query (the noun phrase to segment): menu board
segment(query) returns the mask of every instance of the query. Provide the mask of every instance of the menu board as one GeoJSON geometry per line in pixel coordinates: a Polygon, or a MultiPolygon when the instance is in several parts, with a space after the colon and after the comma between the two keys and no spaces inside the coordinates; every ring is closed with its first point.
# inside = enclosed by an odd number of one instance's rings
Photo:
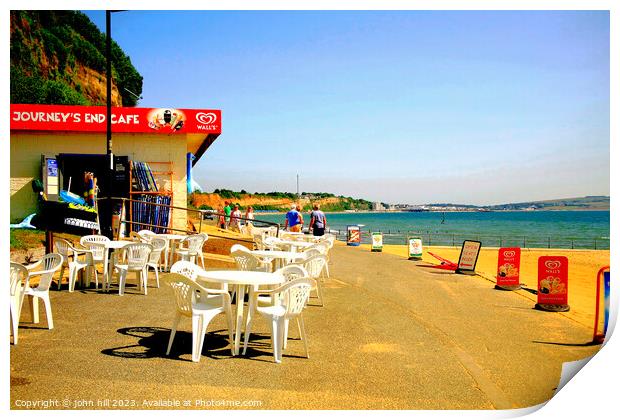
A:
{"type": "Polygon", "coordinates": [[[383,237],[381,232],[374,232],[371,234],[372,242],[371,247],[371,251],[378,252],[382,252],[383,242],[383,237]]]}
{"type": "Polygon", "coordinates": [[[408,237],[408,259],[422,259],[423,251],[422,238],[418,237],[408,237]]]}
{"type": "Polygon", "coordinates": [[[472,275],[475,274],[475,268],[479,254],[481,246],[481,242],[475,241],[465,240],[463,243],[456,271],[456,273],[464,274],[468,274],[472,275]]]}

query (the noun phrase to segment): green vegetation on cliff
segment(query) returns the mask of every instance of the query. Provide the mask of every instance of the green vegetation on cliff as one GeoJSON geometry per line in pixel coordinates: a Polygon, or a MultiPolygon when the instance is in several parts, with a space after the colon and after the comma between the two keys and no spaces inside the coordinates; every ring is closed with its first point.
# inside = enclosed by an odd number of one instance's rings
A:
{"type": "MultiPolygon", "coordinates": [[[[97,84],[101,86],[105,85],[105,36],[83,13],[76,11],[14,11],[10,13],[11,23],[10,66],[10,103],[86,105],[104,105],[106,101],[105,90],[92,87],[97,84]],[[89,83],[88,77],[94,78],[93,83],[89,83]]],[[[139,95],[142,91],[142,77],[134,67],[130,59],[113,40],[112,42],[112,78],[123,106],[136,106],[137,100],[127,89],[139,95]]]]}
{"type": "Polygon", "coordinates": [[[324,211],[372,210],[372,202],[362,199],[356,199],[351,197],[339,196],[330,193],[320,192],[314,193],[308,192],[304,192],[298,197],[296,193],[282,192],[274,192],[262,193],[256,192],[252,194],[244,190],[238,192],[226,189],[215,189],[212,194],[219,196],[219,199],[208,198],[207,192],[203,194],[196,192],[188,197],[188,201],[191,205],[204,210],[211,209],[213,205],[217,205],[218,199],[231,201],[234,204],[242,203],[241,208],[250,205],[257,211],[264,210],[276,210],[280,211],[288,209],[290,204],[294,202],[301,204],[304,211],[310,210],[313,203],[319,203],[324,211]]]}

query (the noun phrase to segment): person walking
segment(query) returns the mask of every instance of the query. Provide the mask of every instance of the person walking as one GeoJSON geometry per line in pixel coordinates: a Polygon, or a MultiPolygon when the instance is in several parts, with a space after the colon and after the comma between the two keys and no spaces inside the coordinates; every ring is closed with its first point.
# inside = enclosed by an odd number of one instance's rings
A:
{"type": "Polygon", "coordinates": [[[325,229],[327,225],[326,215],[319,209],[320,205],[314,203],[313,210],[311,213],[311,217],[309,229],[313,234],[315,236],[323,236],[325,232],[325,229]]]}
{"type": "Polygon", "coordinates": [[[226,222],[224,213],[224,209],[222,205],[220,204],[218,207],[217,211],[218,215],[218,225],[220,229],[226,229],[226,222]]]}
{"type": "Polygon", "coordinates": [[[301,215],[297,210],[296,204],[291,204],[291,210],[286,213],[284,229],[293,232],[300,232],[302,227],[303,227],[301,215]]]}
{"type": "Polygon", "coordinates": [[[252,206],[248,206],[244,217],[246,219],[245,222],[245,226],[246,232],[248,235],[252,235],[253,222],[254,218],[253,208],[252,206]]]}
{"type": "Polygon", "coordinates": [[[229,226],[230,222],[231,209],[229,201],[225,201],[224,204],[225,204],[224,208],[225,220],[225,224],[229,226]]]}
{"type": "Polygon", "coordinates": [[[234,209],[230,215],[229,228],[230,229],[234,231],[241,232],[240,217],[241,219],[242,215],[237,204],[236,206],[235,204],[234,209]]]}

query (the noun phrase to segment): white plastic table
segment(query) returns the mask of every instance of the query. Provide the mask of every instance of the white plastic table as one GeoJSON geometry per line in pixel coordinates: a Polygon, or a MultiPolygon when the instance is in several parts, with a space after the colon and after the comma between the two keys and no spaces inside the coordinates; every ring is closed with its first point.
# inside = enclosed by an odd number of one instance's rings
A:
{"type": "Polygon", "coordinates": [[[288,247],[291,253],[292,252],[297,252],[298,247],[299,248],[303,248],[315,245],[315,242],[298,241],[294,240],[293,241],[285,240],[280,240],[274,244],[279,245],[283,245],[288,247]]]}
{"type": "Polygon", "coordinates": [[[136,243],[131,241],[125,240],[110,240],[112,241],[101,242],[102,245],[104,245],[107,251],[112,251],[108,259],[107,284],[111,284],[112,275],[114,267],[114,261],[116,250],[122,248],[126,245],[136,243]]]}
{"type": "Polygon", "coordinates": [[[197,278],[197,282],[212,282],[232,285],[236,286],[236,322],[235,331],[234,354],[238,356],[240,347],[241,327],[243,320],[244,297],[246,286],[250,286],[250,289],[256,290],[259,286],[268,285],[281,285],[286,280],[282,274],[272,273],[249,271],[229,270],[227,271],[201,271],[197,278]]]}
{"type": "Polygon", "coordinates": [[[283,262],[290,261],[294,261],[301,260],[306,258],[306,254],[302,252],[279,251],[259,250],[250,251],[250,253],[262,259],[272,259],[276,261],[275,268],[277,269],[283,266],[283,262]]]}
{"type": "Polygon", "coordinates": [[[176,246],[176,242],[182,239],[188,235],[174,234],[156,234],[155,237],[164,238],[167,242],[167,251],[165,255],[164,268],[165,271],[168,271],[170,266],[172,265],[172,259],[174,258],[174,254],[176,246]]]}

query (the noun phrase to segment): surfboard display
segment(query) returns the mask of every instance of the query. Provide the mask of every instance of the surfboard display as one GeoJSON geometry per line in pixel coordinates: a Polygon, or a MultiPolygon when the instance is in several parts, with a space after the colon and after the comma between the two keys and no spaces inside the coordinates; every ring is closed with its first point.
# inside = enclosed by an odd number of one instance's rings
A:
{"type": "Polygon", "coordinates": [[[164,195],[137,195],[132,203],[133,230],[138,231],[143,229],[147,229],[157,233],[166,233],[168,227],[170,222],[170,208],[154,204],[171,205],[171,197],[164,195]],[[153,227],[156,225],[161,227],[153,227]]]}

